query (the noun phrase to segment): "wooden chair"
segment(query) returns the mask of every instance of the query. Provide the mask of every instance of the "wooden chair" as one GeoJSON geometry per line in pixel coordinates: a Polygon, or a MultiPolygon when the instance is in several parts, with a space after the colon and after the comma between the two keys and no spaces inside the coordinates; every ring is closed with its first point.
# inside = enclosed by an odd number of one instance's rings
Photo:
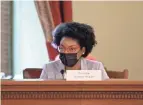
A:
{"type": "Polygon", "coordinates": [[[42,69],[40,68],[25,68],[27,69],[23,70],[23,78],[26,79],[36,79],[40,78],[40,73],[41,75],[42,69]]]}
{"type": "MultiPolygon", "coordinates": [[[[40,76],[42,69],[40,68],[26,68],[23,72],[23,78],[26,79],[36,79],[40,78],[40,76]]],[[[105,68],[106,71],[109,77],[109,78],[113,79],[111,78],[118,79],[128,79],[128,71],[129,70],[125,69],[122,71],[110,71],[105,68]]]]}
{"type": "Polygon", "coordinates": [[[110,79],[114,78],[115,79],[128,79],[128,69],[124,69],[123,71],[118,71],[106,70],[107,73],[110,79]]]}

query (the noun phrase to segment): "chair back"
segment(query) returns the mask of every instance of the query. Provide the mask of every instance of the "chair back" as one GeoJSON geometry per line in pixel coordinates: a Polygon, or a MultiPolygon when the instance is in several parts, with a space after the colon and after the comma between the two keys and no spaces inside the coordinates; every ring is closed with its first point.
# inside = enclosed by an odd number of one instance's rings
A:
{"type": "Polygon", "coordinates": [[[40,78],[40,77],[42,70],[41,68],[25,68],[27,69],[23,70],[23,78],[26,79],[36,79],[40,78]]]}
{"type": "Polygon", "coordinates": [[[107,73],[110,79],[111,78],[112,80],[112,78],[117,79],[115,78],[120,79],[128,79],[128,69],[124,69],[123,71],[118,71],[106,70],[107,73]]]}

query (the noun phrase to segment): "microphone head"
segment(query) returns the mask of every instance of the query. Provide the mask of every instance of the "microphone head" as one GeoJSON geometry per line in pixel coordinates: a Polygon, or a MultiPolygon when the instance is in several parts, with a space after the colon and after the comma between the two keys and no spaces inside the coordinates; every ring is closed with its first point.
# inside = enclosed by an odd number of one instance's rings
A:
{"type": "Polygon", "coordinates": [[[64,70],[63,69],[59,72],[63,75],[64,74],[64,70]]]}

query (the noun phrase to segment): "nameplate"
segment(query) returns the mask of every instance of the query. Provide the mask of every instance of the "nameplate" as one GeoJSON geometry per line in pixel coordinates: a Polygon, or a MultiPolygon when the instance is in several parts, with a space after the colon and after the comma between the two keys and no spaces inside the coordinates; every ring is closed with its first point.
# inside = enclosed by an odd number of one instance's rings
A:
{"type": "Polygon", "coordinates": [[[102,77],[101,70],[67,70],[66,73],[66,80],[69,81],[91,81],[102,80],[102,77]]]}

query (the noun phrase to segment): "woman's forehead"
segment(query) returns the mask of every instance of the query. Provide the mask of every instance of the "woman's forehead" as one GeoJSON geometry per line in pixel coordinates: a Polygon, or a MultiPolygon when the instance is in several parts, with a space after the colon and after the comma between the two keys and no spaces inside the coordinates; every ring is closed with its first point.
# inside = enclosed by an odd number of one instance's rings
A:
{"type": "Polygon", "coordinates": [[[60,42],[60,45],[67,47],[72,46],[79,46],[79,44],[77,40],[69,37],[63,37],[60,42]]]}

